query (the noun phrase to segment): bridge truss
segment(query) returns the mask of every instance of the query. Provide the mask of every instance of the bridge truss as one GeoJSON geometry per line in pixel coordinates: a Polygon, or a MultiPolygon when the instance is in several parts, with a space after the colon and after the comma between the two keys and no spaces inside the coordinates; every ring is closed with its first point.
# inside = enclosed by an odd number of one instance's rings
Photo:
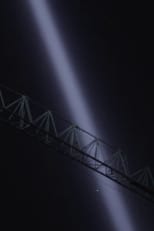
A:
{"type": "Polygon", "coordinates": [[[53,148],[60,153],[69,157],[77,161],[96,172],[117,183],[131,191],[136,193],[146,199],[154,202],[154,179],[149,167],[144,168],[132,173],[130,173],[126,156],[121,150],[117,150],[113,147],[97,137],[82,129],[76,125],[69,122],[70,121],[65,120],[54,112],[45,108],[32,100],[27,96],[16,92],[0,84],[0,121],[16,128],[31,136],[36,138],[47,146],[53,148]]]}

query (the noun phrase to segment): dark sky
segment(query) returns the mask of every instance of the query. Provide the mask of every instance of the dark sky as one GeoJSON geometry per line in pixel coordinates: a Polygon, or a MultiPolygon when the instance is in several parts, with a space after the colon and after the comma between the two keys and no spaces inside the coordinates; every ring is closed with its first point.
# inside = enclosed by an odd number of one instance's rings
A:
{"type": "MultiPolygon", "coordinates": [[[[66,44],[73,63],[76,69],[83,74],[79,77],[83,84],[83,88],[89,104],[93,108],[96,124],[103,132],[104,138],[110,143],[120,147],[124,150],[128,157],[130,169],[135,170],[149,164],[154,174],[153,121],[153,72],[153,55],[154,51],[153,42],[153,19],[152,6],[147,1],[139,4],[135,1],[82,1],[72,0],[60,1],[51,1],[59,22],[57,22],[63,35],[63,39],[66,44]]],[[[13,151],[9,153],[9,146],[4,152],[9,158],[4,158],[4,171],[6,188],[8,200],[9,220],[16,206],[18,211],[16,216],[20,215],[19,211],[27,211],[28,215],[28,224],[33,223],[39,227],[38,222],[39,218],[42,226],[46,222],[46,230],[50,229],[49,220],[50,215],[54,216],[55,224],[60,219],[63,225],[60,227],[67,227],[70,215],[71,224],[68,230],[74,230],[74,223],[77,218],[76,230],[102,230],[101,226],[95,229],[95,225],[100,223],[100,216],[96,219],[93,213],[97,213],[99,205],[94,206],[96,200],[93,193],[87,197],[83,181],[76,179],[76,185],[73,177],[68,177],[72,171],[71,162],[61,159],[48,160],[48,153],[43,146],[37,150],[34,142],[24,137],[21,142],[25,148],[19,146],[19,136],[17,133],[14,139],[4,137],[5,142],[10,142],[15,154],[15,160],[13,156],[13,151]],[[52,161],[61,165],[50,172],[45,166],[52,161]],[[38,213],[34,219],[29,210],[32,203],[38,213]],[[43,151],[45,153],[44,166],[40,166],[43,151]],[[7,175],[11,176],[11,171],[15,173],[7,183],[7,175]],[[88,211],[88,198],[91,206],[95,209],[88,211]],[[48,204],[53,205],[53,210],[47,211],[48,204]],[[57,168],[63,169],[64,173],[62,177],[57,168]],[[27,163],[34,172],[27,171],[27,163]],[[51,187],[47,188],[50,180],[53,182],[51,187]],[[89,222],[89,218],[94,217],[94,221],[89,222]],[[46,197],[50,197],[49,201],[44,201],[46,197]],[[40,195],[35,198],[35,191],[40,195]],[[39,178],[35,173],[41,172],[39,178]],[[38,156],[38,164],[34,163],[38,156]],[[24,200],[26,193],[28,202],[24,200]],[[71,197],[66,197],[71,191],[71,197]],[[79,194],[78,201],[74,202],[79,194]],[[71,212],[76,211],[73,217],[71,212]],[[30,147],[25,147],[27,142],[30,147]],[[36,206],[40,203],[40,209],[36,206]],[[24,192],[27,185],[28,190],[24,192]],[[30,194],[31,188],[34,192],[30,194]],[[85,216],[86,210],[89,214],[85,216]],[[24,158],[28,152],[28,157],[24,158]],[[25,156],[20,159],[21,155],[25,156]]],[[[0,76],[0,82],[26,94],[46,105],[52,109],[53,108],[66,117],[69,116],[65,110],[60,92],[55,88],[54,75],[46,62],[46,53],[40,44],[40,40],[28,8],[18,0],[1,2],[1,50],[2,64],[0,76]]],[[[149,224],[149,231],[152,230],[152,221],[145,217],[145,225],[149,224]]],[[[76,173],[79,168],[87,178],[87,173],[75,165],[76,173]]],[[[105,217],[102,221],[105,227],[108,222],[105,217]]],[[[6,131],[13,135],[13,131],[7,127],[6,131]]],[[[18,222],[13,216],[14,226],[18,222]]],[[[26,222],[26,212],[25,212],[23,222],[26,222]]],[[[148,212],[148,207],[144,210],[148,212]]]]}

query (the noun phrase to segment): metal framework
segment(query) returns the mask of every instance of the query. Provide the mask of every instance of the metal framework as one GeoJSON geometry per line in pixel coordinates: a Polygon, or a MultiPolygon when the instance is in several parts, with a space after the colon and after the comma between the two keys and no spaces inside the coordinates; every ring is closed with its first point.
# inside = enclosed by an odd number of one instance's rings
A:
{"type": "Polygon", "coordinates": [[[47,110],[39,104],[31,100],[29,97],[16,92],[0,84],[0,121],[5,122],[31,136],[35,137],[49,147],[53,148],[60,153],[69,157],[77,161],[98,173],[104,176],[126,188],[138,194],[144,198],[153,202],[154,202],[154,179],[149,167],[139,170],[133,173],[129,172],[128,164],[126,156],[121,150],[117,150],[113,147],[102,140],[66,120],[59,116],[54,112],[47,110]]]}

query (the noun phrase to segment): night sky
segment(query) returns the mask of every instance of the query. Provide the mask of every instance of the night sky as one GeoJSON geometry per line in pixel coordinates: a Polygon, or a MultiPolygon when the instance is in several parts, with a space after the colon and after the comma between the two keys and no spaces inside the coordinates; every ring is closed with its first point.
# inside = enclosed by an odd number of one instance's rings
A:
{"type": "MultiPolygon", "coordinates": [[[[91,1],[67,0],[63,1],[57,0],[50,1],[50,5],[54,10],[61,33],[72,62],[79,75],[79,79],[82,84],[85,96],[92,111],[96,126],[102,131],[102,138],[109,143],[121,148],[127,154],[130,170],[134,171],[147,165],[149,165],[154,175],[153,118],[153,100],[154,96],[153,89],[153,55],[154,51],[153,42],[153,18],[152,5],[147,1],[139,4],[135,1],[107,1],[101,0],[91,1]]],[[[104,205],[104,214],[100,214],[100,199],[96,191],[97,185],[92,188],[86,182],[90,181],[91,172],[75,163],[56,154],[53,150],[49,151],[44,146],[9,127],[1,126],[1,145],[2,195],[3,230],[8,230],[7,228],[10,224],[18,230],[59,230],[110,231],[110,219],[106,214],[104,205]]],[[[48,64],[45,50],[41,44],[41,40],[32,16],[26,4],[20,0],[10,1],[6,0],[1,2],[1,37],[2,41],[0,46],[1,56],[0,82],[33,98],[49,108],[53,109],[66,118],[70,117],[67,106],[55,82],[55,75],[52,67],[48,64]]],[[[153,231],[152,213],[154,212],[154,206],[129,194],[126,200],[134,202],[134,217],[141,230],[153,231]]]]}

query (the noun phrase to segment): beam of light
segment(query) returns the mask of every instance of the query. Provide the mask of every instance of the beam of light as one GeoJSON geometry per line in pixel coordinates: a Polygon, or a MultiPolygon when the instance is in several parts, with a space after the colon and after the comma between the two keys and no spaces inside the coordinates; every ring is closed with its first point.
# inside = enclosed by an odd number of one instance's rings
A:
{"type": "MultiPolygon", "coordinates": [[[[75,120],[80,126],[89,131],[95,134],[99,135],[99,131],[97,130],[91,117],[91,113],[85,101],[85,98],[81,90],[81,86],[79,85],[78,76],[69,60],[67,53],[56,25],[55,19],[51,8],[50,11],[46,0],[28,0],[30,8],[34,16],[44,47],[45,47],[49,62],[54,66],[57,78],[56,82],[57,81],[65,97],[65,99],[69,107],[71,113],[75,120]]],[[[111,222],[113,226],[113,230],[122,231],[132,231],[136,230],[133,223],[127,208],[119,192],[115,190],[114,192],[106,187],[104,191],[104,185],[100,185],[102,186],[99,188],[102,193],[103,200],[105,201],[108,212],[111,218],[111,222]]],[[[96,175],[94,179],[97,184],[101,184],[101,179],[96,175]]],[[[106,215],[106,211],[102,211],[102,216],[106,215]]]]}

